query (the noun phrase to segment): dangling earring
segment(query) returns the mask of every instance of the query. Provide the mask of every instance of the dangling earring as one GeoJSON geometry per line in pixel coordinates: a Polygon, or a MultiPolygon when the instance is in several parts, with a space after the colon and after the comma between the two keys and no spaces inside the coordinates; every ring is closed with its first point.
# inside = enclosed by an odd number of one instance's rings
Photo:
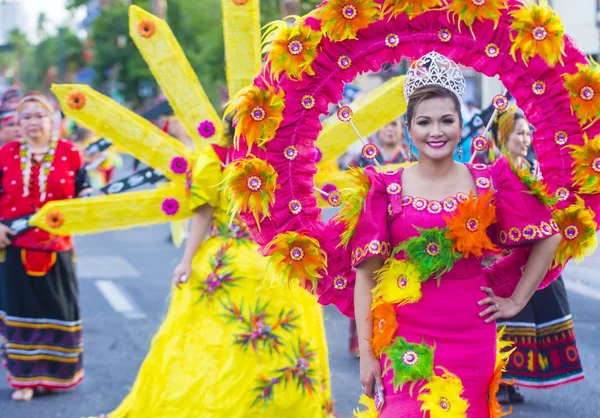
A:
{"type": "Polygon", "coordinates": [[[463,156],[463,149],[459,143],[457,146],[457,156],[459,161],[461,161],[463,156]]]}
{"type": "Polygon", "coordinates": [[[412,149],[412,142],[409,137],[407,137],[408,151],[408,160],[410,164],[411,162],[412,164],[414,155],[412,149]]]}

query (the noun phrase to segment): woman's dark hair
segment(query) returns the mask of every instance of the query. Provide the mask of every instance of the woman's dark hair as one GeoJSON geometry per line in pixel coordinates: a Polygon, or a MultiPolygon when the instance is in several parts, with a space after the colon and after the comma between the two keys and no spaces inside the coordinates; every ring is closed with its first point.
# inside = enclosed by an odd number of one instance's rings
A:
{"type": "Polygon", "coordinates": [[[408,126],[410,127],[415,116],[415,112],[418,106],[424,101],[436,98],[447,98],[451,99],[458,115],[461,128],[463,123],[460,103],[456,95],[449,90],[440,86],[434,85],[420,87],[414,91],[408,99],[408,102],[406,114],[408,126]]]}

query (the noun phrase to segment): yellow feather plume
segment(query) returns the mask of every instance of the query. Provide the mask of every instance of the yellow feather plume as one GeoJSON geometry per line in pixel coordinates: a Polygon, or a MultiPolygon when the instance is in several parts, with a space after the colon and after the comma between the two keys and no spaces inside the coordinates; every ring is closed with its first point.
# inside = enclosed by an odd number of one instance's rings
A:
{"type": "Polygon", "coordinates": [[[376,272],[376,278],[377,284],[372,293],[374,298],[380,298],[386,302],[400,305],[401,306],[408,303],[416,303],[422,298],[421,287],[421,278],[417,268],[412,264],[404,260],[398,260],[391,258],[386,261],[382,268],[376,272]]]}
{"type": "Polygon", "coordinates": [[[574,185],[578,187],[581,194],[596,194],[600,193],[600,134],[590,141],[586,133],[584,136],[585,144],[581,146],[575,145],[566,146],[572,149],[570,154],[573,158],[572,168],[573,180],[574,185]]]}
{"type": "Polygon", "coordinates": [[[497,332],[497,351],[495,365],[494,375],[488,391],[490,418],[499,418],[510,415],[512,411],[512,407],[511,406],[507,412],[503,412],[503,408],[497,400],[497,395],[501,383],[509,383],[502,380],[502,375],[506,368],[510,355],[514,352],[515,348],[509,349],[514,343],[503,338],[507,327],[504,327],[497,332]]]}
{"type": "Polygon", "coordinates": [[[304,20],[296,16],[290,16],[294,21],[291,25],[285,21],[279,21],[273,22],[266,26],[263,38],[263,53],[268,53],[265,64],[270,66],[272,75],[277,81],[282,72],[285,72],[287,76],[290,80],[297,81],[301,80],[304,73],[311,75],[315,75],[312,64],[317,55],[317,47],[321,41],[322,37],[322,32],[313,30],[310,26],[304,24],[304,20]]]}
{"type": "Polygon", "coordinates": [[[346,246],[350,241],[353,235],[359,220],[361,212],[368,193],[370,189],[370,183],[367,176],[362,169],[356,169],[352,168],[348,172],[353,187],[342,190],[342,206],[336,218],[336,222],[343,222],[345,225],[344,231],[341,236],[341,245],[346,246]]]}
{"type": "Polygon", "coordinates": [[[600,116],[600,104],[597,95],[600,94],[600,65],[590,56],[588,64],[577,63],[578,72],[574,74],[564,74],[565,83],[564,84],[569,93],[570,97],[571,107],[577,116],[582,126],[585,125],[589,126],[596,122],[600,116]]]}
{"type": "Polygon", "coordinates": [[[229,195],[230,206],[229,211],[232,219],[239,213],[248,211],[252,213],[257,223],[258,228],[260,229],[259,216],[270,217],[270,211],[269,207],[275,203],[275,190],[278,188],[277,181],[278,174],[272,166],[263,160],[250,156],[252,158],[239,159],[234,162],[223,182],[223,188],[229,195]]]}
{"type": "Polygon", "coordinates": [[[326,270],[327,266],[327,258],[325,253],[321,248],[319,241],[311,237],[298,233],[292,231],[279,234],[265,247],[265,253],[270,257],[269,266],[275,276],[281,277],[282,281],[289,284],[296,283],[304,285],[307,281],[311,283],[313,291],[316,288],[318,279],[322,277],[319,271],[326,270]]]}
{"type": "Polygon", "coordinates": [[[225,111],[225,115],[229,114],[233,112],[233,123],[235,127],[234,142],[234,147],[239,148],[241,139],[244,138],[248,146],[248,153],[250,153],[252,147],[255,143],[261,146],[274,138],[277,130],[283,118],[282,114],[285,107],[284,92],[281,88],[277,93],[271,85],[266,91],[255,86],[250,86],[240,90],[234,98],[228,105],[225,111]]]}
{"type": "Polygon", "coordinates": [[[518,34],[515,36],[511,34],[511,40],[513,44],[511,48],[511,54],[516,61],[516,51],[520,50],[523,61],[527,64],[530,59],[537,55],[544,59],[549,65],[554,66],[558,61],[563,65],[562,55],[565,55],[565,43],[564,38],[565,30],[559,15],[548,6],[547,0],[540,0],[539,4],[532,3],[528,6],[524,4],[518,9],[510,13],[513,18],[510,28],[518,34]]]}
{"type": "Polygon", "coordinates": [[[434,376],[432,381],[423,386],[419,391],[418,400],[422,402],[421,411],[425,412],[428,411],[430,418],[466,418],[466,414],[469,404],[465,399],[461,398],[464,390],[461,380],[456,376],[443,367],[437,367],[443,371],[442,376],[434,376]]]}
{"type": "Polygon", "coordinates": [[[581,262],[583,257],[592,254],[595,250],[597,246],[597,235],[596,237],[597,224],[595,220],[595,213],[590,209],[586,208],[583,200],[577,196],[577,203],[569,206],[567,208],[553,212],[553,217],[558,226],[563,238],[555,254],[553,266],[561,265],[564,266],[571,258],[581,262]]]}
{"type": "Polygon", "coordinates": [[[402,13],[406,13],[409,17],[411,19],[422,13],[432,9],[442,7],[444,3],[440,0],[385,0],[382,7],[382,16],[389,16],[390,19],[402,13]]]}
{"type": "Polygon", "coordinates": [[[475,38],[472,28],[472,26],[477,19],[482,22],[486,20],[493,20],[495,24],[494,29],[498,26],[499,20],[502,15],[502,10],[508,8],[506,0],[488,0],[480,4],[476,4],[473,0],[455,0],[448,3],[446,7],[448,11],[448,15],[452,15],[453,22],[458,17],[458,25],[459,29],[462,21],[469,27],[474,38],[475,38]]]}

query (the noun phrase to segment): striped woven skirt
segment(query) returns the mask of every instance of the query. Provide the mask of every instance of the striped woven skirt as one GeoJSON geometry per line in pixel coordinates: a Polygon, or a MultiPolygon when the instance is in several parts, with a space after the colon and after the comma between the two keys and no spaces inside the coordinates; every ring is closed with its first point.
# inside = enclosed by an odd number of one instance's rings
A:
{"type": "Polygon", "coordinates": [[[0,257],[0,339],[8,381],[13,388],[43,388],[55,390],[68,389],[77,385],[83,378],[82,358],[83,350],[82,325],[79,312],[78,289],[74,268],[72,251],[56,252],[45,252],[9,247],[0,257]]]}
{"type": "Polygon", "coordinates": [[[537,291],[523,310],[516,317],[503,321],[498,321],[498,327],[506,326],[506,339],[512,341],[516,349],[510,358],[504,378],[508,380],[514,379],[515,385],[532,388],[550,388],[584,379],[584,375],[576,343],[574,326],[563,279],[560,278],[544,289],[537,291]]]}

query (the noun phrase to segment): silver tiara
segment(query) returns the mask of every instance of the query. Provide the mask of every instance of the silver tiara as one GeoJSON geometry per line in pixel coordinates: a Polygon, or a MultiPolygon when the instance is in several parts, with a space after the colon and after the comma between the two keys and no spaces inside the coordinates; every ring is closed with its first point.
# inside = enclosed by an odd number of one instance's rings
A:
{"type": "Polygon", "coordinates": [[[421,87],[434,85],[446,88],[456,95],[461,105],[464,99],[466,88],[466,82],[461,70],[456,63],[444,56],[434,51],[432,51],[412,63],[406,75],[404,86],[404,94],[407,102],[414,91],[421,87]]]}

